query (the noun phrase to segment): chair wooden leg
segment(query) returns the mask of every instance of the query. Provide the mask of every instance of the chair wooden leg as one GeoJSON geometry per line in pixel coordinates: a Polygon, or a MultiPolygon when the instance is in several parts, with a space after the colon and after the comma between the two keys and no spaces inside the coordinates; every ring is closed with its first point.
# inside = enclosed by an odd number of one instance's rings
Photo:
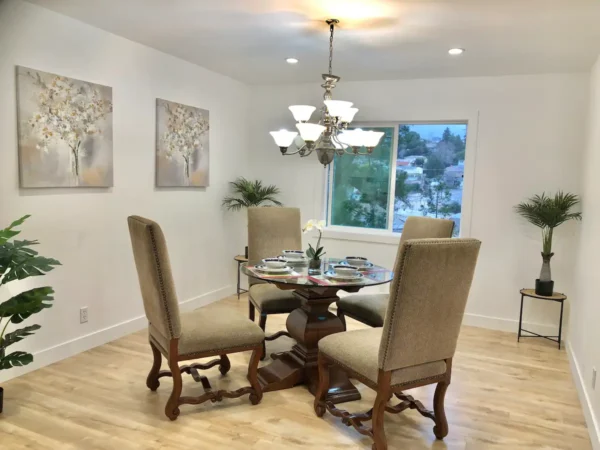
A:
{"type": "MultiPolygon", "coordinates": [[[[264,331],[262,332],[266,332],[266,327],[267,315],[262,313],[261,313],[259,321],[259,327],[264,331]]],[[[264,360],[266,357],[266,340],[263,340],[263,345],[262,343],[263,348],[261,360],[264,360]]]]}
{"type": "Polygon", "coordinates": [[[374,443],[371,450],[387,450],[388,448],[384,427],[384,417],[387,404],[391,396],[391,371],[385,371],[379,370],[377,394],[372,412],[372,430],[374,443]]]}
{"type": "Polygon", "coordinates": [[[254,392],[250,394],[250,400],[253,405],[257,405],[262,400],[263,394],[262,389],[258,380],[258,365],[263,353],[263,347],[257,347],[253,352],[249,364],[247,377],[254,392]]]}
{"type": "Polygon", "coordinates": [[[169,366],[172,374],[173,384],[173,389],[165,408],[165,413],[170,420],[176,420],[180,413],[179,404],[179,400],[181,396],[182,390],[182,376],[178,365],[176,361],[170,361],[169,366]]]}
{"type": "Polygon", "coordinates": [[[448,386],[449,386],[447,382],[441,382],[437,384],[434,396],[434,403],[435,425],[433,430],[435,435],[437,439],[442,439],[447,436],[449,431],[447,419],[446,417],[444,404],[445,396],[448,386]]]}
{"type": "Polygon", "coordinates": [[[173,421],[176,420],[180,413],[179,407],[182,390],[182,376],[178,362],[178,343],[179,339],[171,339],[169,346],[169,359],[168,357],[169,368],[171,372],[173,381],[173,388],[165,408],[165,413],[169,419],[173,421]]]}
{"type": "Polygon", "coordinates": [[[220,372],[223,376],[227,374],[231,368],[231,364],[229,359],[227,355],[223,354],[224,355],[220,355],[220,359],[219,370],[220,372]]]}
{"type": "Polygon", "coordinates": [[[340,320],[342,323],[344,331],[347,330],[345,315],[342,309],[338,306],[337,311],[337,316],[340,320]]]}
{"type": "Polygon", "coordinates": [[[153,364],[147,377],[146,384],[149,389],[153,391],[156,391],[160,385],[158,375],[160,371],[162,359],[162,355],[156,346],[150,341],[150,346],[152,350],[153,356],[153,364]]]}
{"type": "Polygon", "coordinates": [[[249,313],[249,318],[253,323],[255,320],[255,307],[253,303],[249,300],[248,299],[249,313]]]}
{"type": "Polygon", "coordinates": [[[330,386],[330,379],[329,374],[330,364],[326,358],[319,352],[318,359],[318,365],[319,383],[315,394],[314,407],[315,412],[318,417],[323,417],[326,411],[325,403],[327,394],[330,386]]]}

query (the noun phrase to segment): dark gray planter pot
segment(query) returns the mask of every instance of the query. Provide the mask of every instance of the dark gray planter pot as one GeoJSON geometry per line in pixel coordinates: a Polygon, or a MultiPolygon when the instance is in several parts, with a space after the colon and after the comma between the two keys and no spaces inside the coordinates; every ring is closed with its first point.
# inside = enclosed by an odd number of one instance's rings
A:
{"type": "Polygon", "coordinates": [[[540,274],[540,278],[536,279],[535,288],[535,294],[543,296],[552,296],[554,287],[554,282],[552,279],[551,272],[550,261],[554,253],[546,254],[542,253],[543,262],[540,274]]]}

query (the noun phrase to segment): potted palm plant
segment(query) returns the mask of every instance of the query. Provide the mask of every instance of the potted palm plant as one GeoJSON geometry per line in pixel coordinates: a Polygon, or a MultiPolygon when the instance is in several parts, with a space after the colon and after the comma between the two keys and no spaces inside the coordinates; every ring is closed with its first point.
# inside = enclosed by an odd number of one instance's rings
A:
{"type": "MultiPolygon", "coordinates": [[[[234,182],[229,182],[235,195],[225,197],[222,202],[222,206],[231,211],[239,211],[245,208],[260,206],[282,206],[282,204],[276,197],[280,192],[279,188],[273,185],[263,185],[262,181],[258,180],[251,181],[243,177],[238,177],[234,182]]],[[[248,248],[246,245],[245,250],[245,257],[248,258],[248,248]]]]}
{"type": "Polygon", "coordinates": [[[543,261],[539,279],[536,279],[535,290],[536,294],[546,296],[552,296],[554,288],[554,281],[552,281],[550,262],[553,255],[552,248],[553,233],[555,228],[567,221],[572,220],[581,220],[582,215],[581,212],[571,212],[572,208],[576,206],[580,201],[578,196],[560,191],[553,197],[546,196],[545,193],[531,197],[528,201],[518,204],[515,208],[516,212],[532,224],[540,228],[542,233],[542,252],[541,254],[543,261]]]}
{"type": "MultiPolygon", "coordinates": [[[[54,290],[49,286],[34,288],[23,292],[5,301],[0,304],[0,371],[29,364],[33,361],[33,354],[21,351],[7,352],[7,348],[29,336],[41,328],[40,325],[30,325],[7,333],[8,324],[20,324],[32,315],[52,306],[54,290]]],[[[15,228],[22,224],[29,216],[27,215],[15,221],[7,228],[0,230],[0,286],[16,280],[21,280],[33,276],[40,276],[52,270],[55,266],[61,264],[57,260],[40,256],[31,247],[38,244],[38,241],[20,240],[10,240],[21,232],[15,228]]],[[[0,414],[3,409],[3,388],[0,387],[0,414]]]]}

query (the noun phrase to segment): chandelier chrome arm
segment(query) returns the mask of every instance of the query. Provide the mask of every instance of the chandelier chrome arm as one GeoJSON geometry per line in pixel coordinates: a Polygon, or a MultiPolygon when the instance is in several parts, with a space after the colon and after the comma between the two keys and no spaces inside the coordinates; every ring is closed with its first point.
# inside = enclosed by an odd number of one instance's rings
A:
{"type": "Polygon", "coordinates": [[[281,152],[282,156],[289,156],[298,154],[302,157],[309,156],[313,151],[315,147],[315,143],[311,141],[307,141],[301,146],[296,148],[298,149],[292,152],[288,152],[290,147],[279,147],[281,152]]]}

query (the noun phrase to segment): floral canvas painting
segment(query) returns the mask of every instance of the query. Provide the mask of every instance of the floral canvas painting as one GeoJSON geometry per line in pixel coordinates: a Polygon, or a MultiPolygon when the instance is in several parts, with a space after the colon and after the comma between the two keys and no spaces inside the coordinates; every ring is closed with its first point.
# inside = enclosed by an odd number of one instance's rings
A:
{"type": "Polygon", "coordinates": [[[17,88],[20,183],[23,188],[57,187],[109,187],[113,185],[112,98],[112,88],[96,84],[23,67],[17,67],[17,88]]]}
{"type": "Polygon", "coordinates": [[[209,111],[204,109],[159,99],[157,99],[157,127],[156,183],[158,187],[205,187],[209,185],[209,111]]]}

